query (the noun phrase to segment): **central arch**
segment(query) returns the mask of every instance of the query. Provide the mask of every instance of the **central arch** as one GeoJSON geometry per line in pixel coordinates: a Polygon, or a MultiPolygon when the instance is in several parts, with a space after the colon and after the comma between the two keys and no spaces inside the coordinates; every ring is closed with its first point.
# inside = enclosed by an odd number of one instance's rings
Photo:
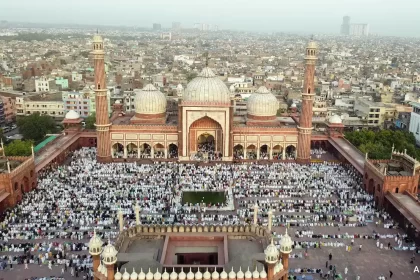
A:
{"type": "Polygon", "coordinates": [[[199,156],[205,153],[214,155],[221,158],[223,150],[223,131],[221,126],[218,122],[211,118],[206,116],[197,120],[192,123],[189,129],[189,156],[199,156]]]}

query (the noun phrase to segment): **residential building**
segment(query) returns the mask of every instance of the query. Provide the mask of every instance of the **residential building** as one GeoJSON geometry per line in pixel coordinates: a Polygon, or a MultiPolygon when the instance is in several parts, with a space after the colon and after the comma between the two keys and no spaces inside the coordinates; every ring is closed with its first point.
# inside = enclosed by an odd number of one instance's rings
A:
{"type": "Polygon", "coordinates": [[[58,87],[60,91],[61,90],[68,89],[69,85],[69,83],[68,79],[61,77],[56,77],[55,82],[55,83],[58,87]]]}
{"type": "Polygon", "coordinates": [[[43,76],[35,80],[35,91],[38,92],[48,92],[57,89],[56,83],[54,79],[50,79],[46,77],[43,76]]]}
{"type": "Polygon", "coordinates": [[[73,110],[79,114],[80,116],[84,118],[88,116],[91,112],[91,103],[92,99],[90,94],[87,92],[65,92],[62,94],[62,98],[64,107],[64,114],[65,114],[71,110],[73,110]]]}
{"type": "Polygon", "coordinates": [[[153,30],[160,30],[161,28],[161,24],[157,23],[153,23],[153,30]]]}
{"type": "Polygon", "coordinates": [[[16,97],[16,116],[26,116],[34,113],[38,113],[42,115],[48,115],[53,117],[57,120],[62,120],[64,117],[64,105],[62,99],[62,92],[53,93],[43,94],[33,96],[25,97],[16,97]]]}
{"type": "Polygon", "coordinates": [[[78,82],[83,80],[83,75],[76,72],[72,72],[71,77],[72,82],[78,82]]]}
{"type": "Polygon", "coordinates": [[[348,16],[344,16],[343,18],[343,22],[341,26],[341,34],[344,35],[349,35],[350,33],[350,17],[348,16]]]}
{"type": "Polygon", "coordinates": [[[16,117],[16,112],[15,99],[11,97],[1,96],[0,97],[3,104],[3,107],[5,119],[6,124],[14,121],[16,117]]]}
{"type": "Polygon", "coordinates": [[[416,102],[410,102],[410,104],[413,108],[413,110],[410,117],[409,127],[409,131],[415,136],[417,146],[418,145],[420,145],[420,103],[416,102]]]}
{"type": "Polygon", "coordinates": [[[367,24],[351,24],[350,27],[350,35],[355,36],[368,36],[369,34],[369,25],[367,24]]]}

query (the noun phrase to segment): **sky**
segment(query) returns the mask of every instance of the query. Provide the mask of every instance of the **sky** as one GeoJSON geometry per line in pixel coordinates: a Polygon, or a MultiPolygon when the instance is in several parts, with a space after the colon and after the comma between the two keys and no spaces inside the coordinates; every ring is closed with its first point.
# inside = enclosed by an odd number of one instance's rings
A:
{"type": "Polygon", "coordinates": [[[109,25],[117,25],[151,27],[153,23],[161,23],[164,28],[170,28],[172,22],[181,22],[183,27],[192,27],[194,23],[206,23],[219,26],[219,29],[316,34],[339,34],[343,16],[350,15],[352,23],[368,23],[370,27],[370,32],[379,35],[420,37],[420,17],[417,13],[420,9],[420,0],[206,0],[73,0],[69,1],[55,0],[3,0],[0,10],[0,20],[20,22],[109,25]]]}

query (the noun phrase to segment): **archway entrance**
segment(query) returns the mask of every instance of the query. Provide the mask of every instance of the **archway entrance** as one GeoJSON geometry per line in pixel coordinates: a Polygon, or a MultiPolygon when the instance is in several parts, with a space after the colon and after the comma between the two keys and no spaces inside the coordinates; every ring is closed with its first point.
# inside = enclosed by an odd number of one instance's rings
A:
{"type": "Polygon", "coordinates": [[[170,144],[169,146],[169,150],[168,157],[171,158],[178,158],[178,149],[177,145],[173,144],[170,144]]]}
{"type": "Polygon", "coordinates": [[[140,157],[143,158],[150,158],[151,154],[151,146],[149,144],[145,143],[143,143],[140,148],[140,157]]]}
{"type": "Polygon", "coordinates": [[[286,155],[287,159],[295,159],[296,153],[296,148],[292,145],[290,145],[286,147],[286,155]]]}
{"type": "Polygon", "coordinates": [[[244,157],[244,150],[242,145],[239,144],[235,146],[234,145],[233,152],[234,159],[243,159],[244,157]]]}
{"type": "Polygon", "coordinates": [[[223,134],[221,125],[216,121],[211,118],[206,116],[206,117],[201,118],[192,123],[189,129],[189,145],[188,143],[189,151],[189,155],[191,159],[198,160],[221,160],[223,151],[223,134]]]}
{"type": "Polygon", "coordinates": [[[116,158],[122,158],[124,155],[124,146],[120,143],[115,143],[112,147],[113,153],[113,157],[116,158]]]}

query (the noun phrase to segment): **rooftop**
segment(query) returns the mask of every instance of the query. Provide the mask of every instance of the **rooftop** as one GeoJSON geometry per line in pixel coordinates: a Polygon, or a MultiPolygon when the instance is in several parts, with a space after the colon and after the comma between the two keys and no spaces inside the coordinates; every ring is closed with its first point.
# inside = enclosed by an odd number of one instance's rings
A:
{"type": "Polygon", "coordinates": [[[62,101],[62,92],[58,92],[54,93],[46,93],[35,95],[29,97],[27,98],[31,101],[62,101]]]}

